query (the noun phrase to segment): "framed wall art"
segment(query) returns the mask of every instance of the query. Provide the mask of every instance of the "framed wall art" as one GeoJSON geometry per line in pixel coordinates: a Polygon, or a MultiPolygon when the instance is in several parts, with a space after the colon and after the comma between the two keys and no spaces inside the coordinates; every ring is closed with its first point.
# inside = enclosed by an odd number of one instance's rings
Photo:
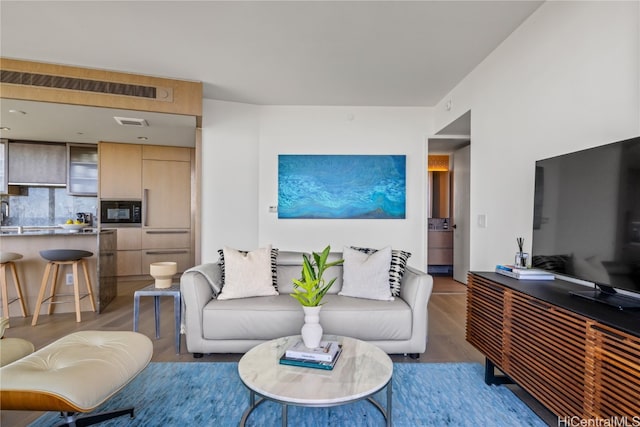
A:
{"type": "Polygon", "coordinates": [[[335,219],[406,219],[406,155],[301,155],[287,154],[278,156],[278,218],[335,219]]]}

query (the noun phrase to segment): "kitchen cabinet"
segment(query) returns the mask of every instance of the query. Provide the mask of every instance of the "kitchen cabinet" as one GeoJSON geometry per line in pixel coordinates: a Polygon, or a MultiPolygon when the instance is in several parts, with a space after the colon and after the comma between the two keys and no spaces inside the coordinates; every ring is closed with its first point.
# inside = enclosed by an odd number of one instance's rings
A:
{"type": "Polygon", "coordinates": [[[118,243],[117,272],[118,276],[132,276],[149,275],[149,265],[154,262],[169,261],[175,261],[178,265],[178,274],[193,266],[191,259],[191,232],[187,229],[144,229],[136,227],[122,227],[117,229],[118,243]]]}
{"type": "Polygon", "coordinates": [[[7,163],[8,145],[8,141],[3,138],[0,142],[0,194],[6,194],[8,191],[8,179],[7,181],[8,174],[7,163]]]}
{"type": "Polygon", "coordinates": [[[117,276],[137,276],[142,274],[141,253],[141,242],[142,230],[138,227],[121,227],[117,229],[117,276]]]}
{"type": "Polygon", "coordinates": [[[72,195],[87,196],[96,196],[98,189],[98,154],[96,145],[86,144],[67,144],[67,155],[68,163],[67,168],[68,172],[67,181],[67,192],[72,195]]]}
{"type": "Polygon", "coordinates": [[[142,145],[142,159],[149,160],[158,160],[175,161],[190,162],[191,158],[191,152],[190,148],[169,146],[147,145],[142,145]]]}
{"type": "Polygon", "coordinates": [[[149,274],[149,264],[162,261],[175,261],[178,265],[178,272],[182,272],[193,265],[193,244],[191,224],[191,198],[192,150],[184,147],[106,143],[100,143],[100,198],[142,198],[142,228],[123,227],[118,229],[118,276],[136,276],[149,274]],[[126,183],[117,184],[102,182],[119,173],[124,156],[128,156],[127,171],[120,172],[129,176],[126,183]],[[140,197],[135,197],[134,192],[120,191],[119,185],[139,190],[140,197]]]}
{"type": "Polygon", "coordinates": [[[143,274],[149,274],[150,264],[155,262],[172,261],[177,262],[178,273],[182,273],[188,268],[192,266],[191,235],[190,230],[186,229],[152,229],[144,228],[142,236],[142,266],[143,274]]]}
{"type": "Polygon", "coordinates": [[[191,208],[190,203],[191,199],[190,186],[191,166],[189,162],[144,159],[142,164],[143,176],[143,226],[154,228],[190,228],[191,214],[191,208]]]}
{"type": "Polygon", "coordinates": [[[10,142],[8,145],[8,183],[15,185],[33,185],[56,186],[62,187],[66,186],[67,176],[67,159],[66,144],[52,143],[18,142],[10,142]]]}
{"type": "Polygon", "coordinates": [[[142,150],[141,145],[135,144],[129,144],[101,142],[99,145],[99,193],[101,199],[129,199],[142,200],[142,172],[141,168],[142,156],[142,150]]]}
{"type": "Polygon", "coordinates": [[[182,272],[193,265],[193,256],[191,233],[191,150],[187,148],[145,145],[142,156],[143,204],[146,208],[143,214],[142,255],[142,266],[143,274],[149,274],[149,265],[154,262],[175,261],[178,265],[178,272],[182,272]]]}

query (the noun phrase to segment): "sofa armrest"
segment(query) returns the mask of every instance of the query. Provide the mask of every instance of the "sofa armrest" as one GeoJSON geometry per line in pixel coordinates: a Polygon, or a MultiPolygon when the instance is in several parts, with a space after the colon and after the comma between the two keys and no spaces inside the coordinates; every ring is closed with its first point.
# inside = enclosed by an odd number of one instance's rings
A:
{"type": "Polygon", "coordinates": [[[419,343],[416,352],[419,353],[425,352],[426,348],[428,325],[428,312],[427,307],[433,288],[433,278],[428,274],[422,271],[407,266],[402,280],[400,297],[410,306],[413,314],[412,325],[412,339],[419,343]]]}
{"type": "Polygon", "coordinates": [[[180,278],[180,285],[183,308],[182,324],[182,329],[186,333],[187,343],[189,349],[189,340],[199,340],[203,339],[203,310],[207,303],[216,297],[213,290],[210,280],[221,276],[220,266],[216,264],[206,264],[206,269],[213,273],[205,275],[198,271],[198,267],[185,271],[180,278]]]}
{"type": "Polygon", "coordinates": [[[409,304],[413,311],[418,307],[418,305],[426,307],[427,304],[433,289],[433,279],[429,274],[411,267],[407,266],[404,274],[402,280],[400,297],[409,304]]]}

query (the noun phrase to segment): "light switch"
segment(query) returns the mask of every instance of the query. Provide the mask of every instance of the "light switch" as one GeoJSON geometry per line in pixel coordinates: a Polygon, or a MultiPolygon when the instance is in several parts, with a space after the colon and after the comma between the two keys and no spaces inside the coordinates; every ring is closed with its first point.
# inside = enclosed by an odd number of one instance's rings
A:
{"type": "Polygon", "coordinates": [[[486,228],[487,226],[487,219],[486,214],[479,214],[477,217],[477,221],[478,227],[482,228],[486,228]]]}
{"type": "Polygon", "coordinates": [[[277,210],[277,206],[271,205],[273,206],[269,206],[268,211],[270,213],[277,213],[278,209],[277,210]]]}

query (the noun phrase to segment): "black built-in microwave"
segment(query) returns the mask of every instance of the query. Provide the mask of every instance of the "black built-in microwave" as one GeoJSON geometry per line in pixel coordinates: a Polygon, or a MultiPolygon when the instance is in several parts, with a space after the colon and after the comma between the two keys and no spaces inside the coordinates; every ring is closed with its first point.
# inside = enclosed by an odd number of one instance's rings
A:
{"type": "Polygon", "coordinates": [[[116,224],[136,226],[141,225],[142,219],[142,202],[139,200],[100,200],[100,220],[101,224],[116,224]]]}

